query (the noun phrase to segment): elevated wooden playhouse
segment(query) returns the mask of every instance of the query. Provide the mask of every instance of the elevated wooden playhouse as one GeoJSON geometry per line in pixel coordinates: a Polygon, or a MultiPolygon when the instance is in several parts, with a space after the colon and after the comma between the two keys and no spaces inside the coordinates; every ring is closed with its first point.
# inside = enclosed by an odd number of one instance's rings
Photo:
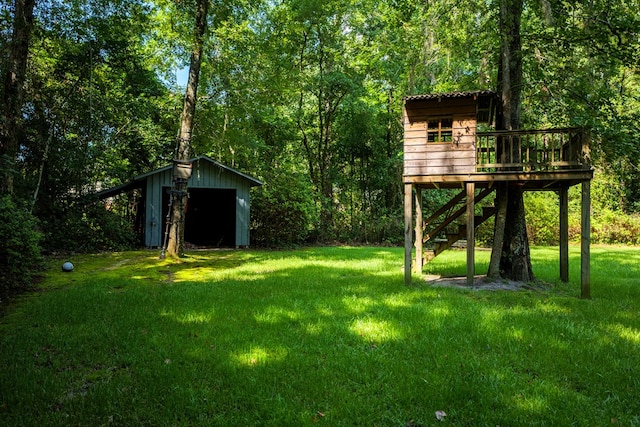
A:
{"type": "MultiPolygon", "coordinates": [[[[185,242],[196,246],[213,247],[233,247],[248,246],[250,242],[250,187],[263,185],[259,180],[220,163],[206,156],[198,156],[181,166],[189,168],[188,189],[189,196],[185,220],[185,242]]],[[[97,196],[103,199],[128,191],[138,191],[140,195],[137,208],[142,241],[146,247],[162,247],[166,225],[166,220],[169,203],[169,190],[172,185],[173,165],[168,165],[136,177],[129,183],[100,192],[97,196]]]]}
{"type": "Polygon", "coordinates": [[[467,282],[472,285],[475,272],[474,244],[476,227],[494,215],[496,210],[489,205],[477,213],[475,206],[495,190],[495,184],[499,182],[512,182],[522,186],[525,191],[555,191],[559,196],[560,278],[565,282],[569,279],[568,232],[568,189],[572,186],[582,184],[581,248],[581,295],[587,299],[590,295],[590,183],[593,173],[590,163],[588,135],[580,129],[570,128],[561,129],[496,131],[493,124],[498,111],[499,101],[495,92],[486,90],[410,96],[405,98],[403,115],[404,133],[405,265],[405,282],[410,284],[412,271],[421,272],[424,263],[462,239],[466,239],[467,261],[467,282]],[[428,218],[423,218],[423,191],[440,188],[460,189],[461,191],[428,218]],[[412,270],[414,242],[415,233],[415,263],[412,270]],[[425,243],[434,248],[426,252],[425,243]]]}

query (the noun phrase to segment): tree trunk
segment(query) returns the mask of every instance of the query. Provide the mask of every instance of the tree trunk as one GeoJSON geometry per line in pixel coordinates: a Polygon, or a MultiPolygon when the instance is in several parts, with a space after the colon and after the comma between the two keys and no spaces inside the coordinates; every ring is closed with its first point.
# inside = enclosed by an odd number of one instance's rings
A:
{"type": "Polygon", "coordinates": [[[529,244],[526,227],[524,202],[522,186],[510,183],[507,187],[507,209],[503,243],[500,261],[500,271],[504,277],[513,280],[525,282],[529,282],[535,279],[531,265],[529,244]]]}
{"type": "Polygon", "coordinates": [[[3,73],[3,82],[4,88],[0,121],[0,172],[2,176],[0,183],[0,194],[13,194],[13,174],[12,170],[18,153],[19,145],[18,133],[21,114],[23,87],[25,79],[30,37],[33,21],[33,12],[35,0],[15,0],[13,29],[12,38],[9,44],[9,56],[6,68],[3,73]]]}
{"type": "Polygon", "coordinates": [[[184,255],[184,239],[185,217],[188,197],[187,186],[189,177],[180,171],[186,169],[180,166],[188,166],[191,154],[191,142],[196,104],[202,54],[209,2],[208,0],[198,0],[197,6],[193,48],[191,53],[189,74],[181,119],[181,123],[174,160],[174,168],[173,185],[171,191],[171,208],[169,214],[169,233],[164,254],[173,257],[179,257],[184,255]]]}
{"type": "Polygon", "coordinates": [[[498,80],[499,91],[502,99],[502,123],[499,124],[502,130],[514,130],[520,128],[521,91],[522,87],[522,59],[520,29],[520,24],[523,6],[523,0],[500,0],[500,22],[501,44],[500,66],[498,80]]]}
{"type": "Polygon", "coordinates": [[[491,253],[490,261],[487,276],[491,278],[497,278],[501,276],[500,264],[503,251],[503,246],[506,222],[508,195],[506,183],[498,183],[496,191],[496,214],[494,228],[494,234],[493,249],[491,253]]]}
{"type": "MultiPolygon", "coordinates": [[[[529,244],[527,234],[522,186],[517,183],[508,183],[497,191],[496,200],[497,211],[494,234],[494,241],[488,275],[493,277],[500,276],[513,280],[528,282],[534,280],[530,257],[529,244]]],[[[520,24],[524,0],[500,0],[500,9],[501,50],[498,83],[502,106],[497,125],[500,130],[514,130],[520,128],[521,90],[522,84],[522,60],[520,34],[520,24]]],[[[509,161],[517,159],[506,159],[509,161]]]]}

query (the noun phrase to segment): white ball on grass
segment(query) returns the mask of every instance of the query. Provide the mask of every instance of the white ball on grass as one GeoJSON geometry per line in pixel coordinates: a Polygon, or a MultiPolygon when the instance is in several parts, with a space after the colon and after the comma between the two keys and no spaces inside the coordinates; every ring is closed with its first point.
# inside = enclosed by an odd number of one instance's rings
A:
{"type": "Polygon", "coordinates": [[[65,272],[70,272],[74,269],[74,265],[70,262],[66,261],[62,266],[62,270],[65,272]]]}

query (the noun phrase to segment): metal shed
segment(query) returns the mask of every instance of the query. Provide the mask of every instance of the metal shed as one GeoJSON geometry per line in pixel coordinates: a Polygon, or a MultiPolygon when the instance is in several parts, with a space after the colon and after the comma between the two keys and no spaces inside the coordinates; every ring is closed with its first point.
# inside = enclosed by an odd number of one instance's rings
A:
{"type": "MultiPolygon", "coordinates": [[[[235,247],[248,246],[250,241],[250,187],[263,185],[261,181],[218,162],[206,156],[199,156],[190,160],[192,167],[192,173],[188,183],[189,198],[187,204],[185,228],[185,242],[198,246],[217,247],[235,247]]],[[[146,247],[161,247],[169,202],[169,190],[172,185],[172,173],[173,165],[169,165],[136,177],[129,183],[99,192],[98,196],[103,199],[128,191],[139,189],[142,196],[139,211],[142,216],[143,242],[146,247]]]]}

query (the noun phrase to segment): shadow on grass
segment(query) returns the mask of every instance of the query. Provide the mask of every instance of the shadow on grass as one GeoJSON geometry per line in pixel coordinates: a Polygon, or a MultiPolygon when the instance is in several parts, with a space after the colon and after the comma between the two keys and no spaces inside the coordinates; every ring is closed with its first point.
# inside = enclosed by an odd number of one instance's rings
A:
{"type": "Polygon", "coordinates": [[[640,409],[634,395],[640,372],[633,355],[640,344],[637,305],[625,308],[548,293],[522,292],[485,293],[402,285],[401,250],[378,248],[316,248],[300,251],[273,252],[265,251],[196,253],[179,263],[144,267],[141,261],[121,265],[119,279],[106,270],[94,274],[91,284],[64,289],[59,299],[53,293],[27,310],[25,319],[37,319],[38,327],[29,322],[9,331],[2,330],[2,359],[7,365],[0,390],[0,420],[17,423],[28,411],[33,420],[58,424],[248,425],[436,425],[435,411],[443,410],[454,425],[607,424],[614,418],[629,425],[638,421],[640,409]],[[125,265],[137,266],[144,274],[133,271],[125,265]],[[31,397],[14,390],[30,390],[31,397]],[[153,271],[167,269],[171,276],[153,271]]]}

